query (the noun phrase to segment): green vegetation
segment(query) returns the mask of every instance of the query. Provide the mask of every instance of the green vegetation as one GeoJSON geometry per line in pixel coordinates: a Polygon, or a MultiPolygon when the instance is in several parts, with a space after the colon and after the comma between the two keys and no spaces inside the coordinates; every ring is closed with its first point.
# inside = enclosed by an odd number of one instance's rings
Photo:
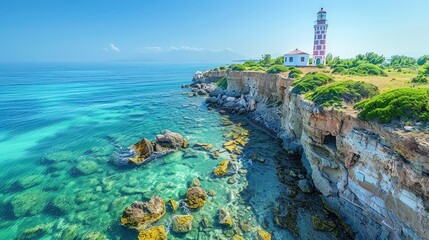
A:
{"type": "Polygon", "coordinates": [[[350,59],[341,59],[337,57],[329,61],[329,66],[333,69],[332,73],[349,75],[366,76],[370,75],[375,76],[387,76],[387,74],[382,70],[381,65],[385,60],[384,56],[373,53],[366,53],[365,55],[361,54],[357,55],[356,58],[350,59]]]}
{"type": "Polygon", "coordinates": [[[417,64],[420,66],[424,65],[425,63],[429,62],[429,55],[425,55],[421,57],[417,60],[417,64]]]}
{"type": "Polygon", "coordinates": [[[303,75],[303,72],[301,70],[294,67],[290,67],[289,70],[290,68],[290,72],[288,77],[291,78],[299,78],[302,73],[303,75]]]}
{"type": "Polygon", "coordinates": [[[307,98],[315,103],[315,104],[323,106],[342,106],[342,103],[345,102],[351,104],[362,100],[363,99],[371,97],[376,96],[379,92],[377,87],[371,84],[360,81],[355,81],[350,80],[346,81],[336,82],[325,86],[317,87],[313,93],[307,95],[307,98]]]}
{"type": "Polygon", "coordinates": [[[236,71],[244,71],[248,69],[243,65],[239,64],[232,64],[231,66],[230,64],[230,69],[236,71]]]}
{"type": "Polygon", "coordinates": [[[429,74],[429,62],[426,62],[425,64],[421,66],[419,72],[424,75],[428,76],[429,74]]]}
{"type": "Polygon", "coordinates": [[[293,87],[292,92],[298,94],[300,94],[315,90],[318,87],[326,84],[334,80],[325,74],[314,72],[310,72],[300,79],[296,81],[292,84],[293,87]]]}
{"type": "Polygon", "coordinates": [[[227,79],[226,77],[222,77],[220,80],[215,83],[215,86],[220,87],[225,90],[225,88],[226,90],[228,86],[227,79]]]}
{"type": "Polygon", "coordinates": [[[274,65],[270,67],[265,71],[268,73],[278,73],[285,72],[289,71],[289,68],[283,65],[274,65]]]}
{"type": "Polygon", "coordinates": [[[363,101],[355,105],[355,109],[362,109],[358,116],[363,119],[368,120],[375,120],[381,123],[389,123],[396,120],[407,121],[416,121],[429,122],[429,89],[415,88],[399,88],[379,95],[371,99],[363,101]]]}
{"type": "Polygon", "coordinates": [[[419,75],[411,79],[411,82],[414,83],[420,84],[424,84],[428,83],[428,81],[427,77],[423,74],[419,74],[419,75]]]}
{"type": "Polygon", "coordinates": [[[417,65],[417,61],[414,58],[406,56],[395,55],[391,57],[391,60],[388,66],[395,68],[409,68],[414,67],[417,65]]]}
{"type": "Polygon", "coordinates": [[[220,66],[219,69],[222,70],[226,70],[229,69],[225,66],[220,66]]]}

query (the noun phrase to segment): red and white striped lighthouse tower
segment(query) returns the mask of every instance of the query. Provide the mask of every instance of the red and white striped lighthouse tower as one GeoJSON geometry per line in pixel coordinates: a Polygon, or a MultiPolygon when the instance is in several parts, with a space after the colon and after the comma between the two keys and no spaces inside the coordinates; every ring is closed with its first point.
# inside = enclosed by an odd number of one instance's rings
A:
{"type": "Polygon", "coordinates": [[[315,25],[314,26],[314,38],[313,59],[313,66],[315,66],[319,64],[325,64],[326,62],[326,35],[328,26],[326,18],[326,12],[322,7],[321,9],[317,14],[317,20],[315,25]]]}

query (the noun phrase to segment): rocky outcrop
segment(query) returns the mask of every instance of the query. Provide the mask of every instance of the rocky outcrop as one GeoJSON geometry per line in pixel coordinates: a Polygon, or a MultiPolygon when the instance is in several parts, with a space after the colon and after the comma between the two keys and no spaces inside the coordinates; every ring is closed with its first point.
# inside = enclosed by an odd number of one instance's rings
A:
{"type": "MultiPolygon", "coordinates": [[[[314,185],[323,195],[323,199],[329,208],[343,216],[353,229],[358,239],[381,239],[392,238],[427,239],[429,232],[429,136],[421,132],[409,132],[361,120],[356,117],[357,112],[341,109],[325,109],[305,100],[303,96],[291,93],[292,79],[282,75],[259,72],[243,72],[229,71],[225,73],[228,81],[228,90],[223,96],[233,96],[233,106],[238,99],[244,99],[249,104],[252,99],[256,102],[254,111],[249,111],[248,116],[278,135],[282,139],[285,148],[301,152],[303,156],[302,161],[312,178],[314,185]]],[[[220,107],[225,107],[217,99],[206,100],[220,107]]],[[[306,192],[313,184],[301,182],[306,192]]],[[[235,108],[233,112],[240,113],[235,108]]],[[[217,71],[211,74],[218,75],[217,71]]]]}
{"type": "Polygon", "coordinates": [[[177,215],[173,217],[172,222],[173,231],[179,233],[184,233],[188,232],[192,230],[192,226],[193,216],[191,215],[177,215]]]}
{"type": "Polygon", "coordinates": [[[130,162],[136,164],[146,163],[152,160],[170,153],[182,148],[187,148],[188,144],[187,140],[182,137],[182,135],[166,130],[164,134],[160,134],[156,136],[156,140],[152,143],[145,138],[134,144],[130,146],[133,156],[127,159],[130,162]]]}
{"type": "Polygon", "coordinates": [[[128,207],[124,210],[122,215],[121,222],[124,225],[131,228],[142,229],[157,221],[164,215],[165,211],[165,201],[161,198],[157,197],[153,197],[147,202],[137,202],[139,201],[134,202],[128,207]]]}
{"type": "Polygon", "coordinates": [[[192,187],[188,189],[186,195],[186,200],[187,204],[190,209],[196,209],[200,208],[204,206],[207,199],[207,195],[205,191],[205,190],[200,187],[192,187]]]}

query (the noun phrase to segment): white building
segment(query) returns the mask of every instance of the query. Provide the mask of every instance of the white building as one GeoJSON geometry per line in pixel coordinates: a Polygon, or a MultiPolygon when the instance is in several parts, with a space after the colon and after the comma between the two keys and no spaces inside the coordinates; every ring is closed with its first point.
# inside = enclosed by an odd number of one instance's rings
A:
{"type": "Polygon", "coordinates": [[[308,66],[309,62],[309,59],[310,55],[297,49],[284,55],[284,65],[287,66],[308,66]]]}

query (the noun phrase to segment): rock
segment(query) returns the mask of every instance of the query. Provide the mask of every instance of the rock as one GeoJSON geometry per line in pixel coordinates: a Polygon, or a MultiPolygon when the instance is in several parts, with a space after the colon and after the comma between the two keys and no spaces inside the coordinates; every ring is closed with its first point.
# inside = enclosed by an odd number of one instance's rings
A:
{"type": "Polygon", "coordinates": [[[204,95],[206,95],[207,94],[205,90],[201,89],[197,91],[197,94],[201,96],[204,95]]]}
{"type": "Polygon", "coordinates": [[[57,151],[59,152],[54,152],[49,154],[45,156],[44,157],[43,161],[47,163],[57,163],[61,162],[72,161],[76,159],[72,152],[66,151],[57,151]]]}
{"type": "Polygon", "coordinates": [[[74,196],[72,195],[56,195],[52,202],[52,206],[59,212],[62,214],[66,213],[71,211],[75,205],[74,198],[74,196]]]}
{"type": "Polygon", "coordinates": [[[297,192],[295,188],[290,186],[289,185],[286,192],[287,194],[287,196],[291,197],[295,197],[297,194],[297,192]]]}
{"type": "Polygon", "coordinates": [[[235,184],[236,182],[236,180],[234,176],[230,178],[229,178],[227,182],[229,184],[235,184]]]}
{"type": "Polygon", "coordinates": [[[205,79],[203,73],[199,71],[197,71],[194,75],[192,79],[192,82],[201,82],[205,81],[205,79]]]}
{"type": "Polygon", "coordinates": [[[235,101],[235,97],[227,97],[225,100],[228,102],[232,102],[235,101]]]}
{"type": "Polygon", "coordinates": [[[233,236],[231,240],[245,240],[245,238],[243,236],[237,234],[233,235],[233,236]]]}
{"type": "Polygon", "coordinates": [[[24,189],[27,189],[40,184],[44,181],[45,177],[44,175],[39,174],[37,175],[32,175],[24,177],[17,181],[18,185],[24,189]]]}
{"type": "Polygon", "coordinates": [[[311,181],[306,179],[302,179],[304,180],[299,180],[298,183],[298,187],[300,188],[302,192],[307,193],[311,193],[313,191],[313,187],[311,181]]]}
{"type": "Polygon", "coordinates": [[[236,141],[230,141],[225,143],[224,144],[224,148],[228,150],[231,154],[232,153],[236,150],[237,146],[238,145],[234,142],[236,141]]]}
{"type": "Polygon", "coordinates": [[[233,224],[232,218],[227,210],[223,208],[222,208],[220,209],[219,210],[218,217],[219,223],[220,225],[225,226],[231,228],[233,224]]]}
{"type": "Polygon", "coordinates": [[[215,97],[210,97],[205,100],[206,102],[206,103],[210,104],[214,104],[218,102],[218,99],[215,97]]]}
{"type": "Polygon", "coordinates": [[[212,156],[214,159],[218,159],[220,156],[219,151],[215,151],[212,155],[212,156]]]}
{"type": "Polygon", "coordinates": [[[179,206],[179,202],[178,202],[174,200],[169,200],[169,203],[171,208],[173,212],[176,212],[179,206]]]}
{"type": "Polygon", "coordinates": [[[197,150],[210,151],[213,147],[213,145],[212,144],[204,143],[195,143],[193,146],[193,148],[197,150]]]}
{"type": "Polygon", "coordinates": [[[173,229],[174,232],[182,233],[189,232],[191,229],[192,231],[192,226],[193,216],[191,215],[178,215],[174,216],[172,221],[173,229]]]}
{"type": "Polygon", "coordinates": [[[144,161],[152,155],[154,151],[152,144],[145,138],[136,143],[129,147],[136,153],[135,157],[129,159],[130,162],[135,163],[140,163],[144,161]]]}
{"type": "Polygon", "coordinates": [[[188,189],[186,194],[187,204],[189,208],[193,209],[197,209],[203,207],[207,199],[207,195],[205,191],[201,188],[199,187],[192,187],[188,189]]]}
{"type": "Polygon", "coordinates": [[[12,198],[11,203],[13,212],[16,217],[19,218],[23,217],[27,215],[38,215],[44,210],[46,205],[48,201],[48,196],[44,192],[37,190],[30,190],[24,191],[19,193],[12,198]]]}
{"type": "Polygon", "coordinates": [[[34,227],[24,230],[17,239],[23,239],[21,240],[28,239],[38,239],[45,235],[52,227],[52,224],[41,224],[34,227]]]}
{"type": "Polygon", "coordinates": [[[216,195],[216,191],[214,190],[210,190],[207,192],[208,196],[211,196],[212,197],[216,195]]]}
{"type": "Polygon", "coordinates": [[[228,174],[228,167],[230,163],[230,161],[228,160],[225,160],[221,161],[217,167],[213,170],[213,173],[217,176],[224,176],[228,174]]]}
{"type": "Polygon", "coordinates": [[[165,201],[161,198],[157,197],[153,197],[147,202],[134,202],[128,207],[124,210],[122,215],[121,222],[124,225],[133,228],[145,227],[152,223],[156,222],[158,220],[164,215],[165,211],[165,201]]]}
{"type": "Polygon", "coordinates": [[[88,160],[81,160],[83,161],[79,161],[75,167],[75,169],[79,174],[84,175],[88,175],[93,173],[97,171],[98,169],[98,165],[96,162],[88,160]]]}
{"type": "Polygon", "coordinates": [[[403,127],[404,131],[409,132],[411,132],[415,129],[411,126],[405,126],[403,127]]]}
{"type": "Polygon", "coordinates": [[[79,230],[79,226],[75,224],[74,224],[66,227],[62,232],[60,240],[71,240],[78,239],[78,237],[80,234],[79,230]]]}
{"type": "Polygon", "coordinates": [[[99,232],[89,232],[84,238],[84,240],[109,240],[109,238],[105,235],[99,232]]]}
{"type": "Polygon", "coordinates": [[[289,174],[290,176],[295,178],[299,176],[294,172],[296,171],[290,170],[289,174]]]}
{"type": "Polygon", "coordinates": [[[189,185],[191,186],[189,187],[200,187],[201,185],[200,181],[198,180],[200,179],[194,178],[196,179],[192,179],[189,185]]]}
{"type": "Polygon", "coordinates": [[[258,230],[257,235],[257,239],[260,240],[271,240],[272,236],[271,238],[271,234],[266,231],[261,229],[262,230],[258,230]]]}
{"type": "Polygon", "coordinates": [[[240,169],[239,168],[238,173],[244,175],[248,173],[248,170],[246,169],[240,169]]]}
{"type": "Polygon", "coordinates": [[[180,134],[172,132],[168,130],[167,130],[163,133],[165,134],[160,134],[156,136],[155,146],[155,150],[159,152],[161,151],[176,150],[184,146],[184,138],[180,134]]]}
{"type": "Polygon", "coordinates": [[[249,111],[255,111],[256,107],[256,101],[253,99],[252,98],[249,102],[249,111]]]}
{"type": "Polygon", "coordinates": [[[251,225],[248,221],[242,220],[239,223],[240,229],[245,232],[250,232],[252,230],[251,225]]]}
{"type": "Polygon", "coordinates": [[[313,215],[312,218],[313,227],[315,230],[322,231],[327,231],[331,232],[335,230],[336,226],[334,222],[330,221],[323,220],[316,215],[313,215]]]}
{"type": "Polygon", "coordinates": [[[193,149],[187,149],[184,153],[182,157],[186,159],[191,158],[197,158],[198,156],[197,152],[193,149]]]}
{"type": "Polygon", "coordinates": [[[140,231],[138,236],[138,240],[166,240],[167,238],[167,234],[164,226],[154,226],[156,227],[151,227],[151,228],[140,231]]]}
{"type": "Polygon", "coordinates": [[[182,148],[188,148],[189,144],[189,142],[185,139],[183,139],[183,143],[182,148]]]}
{"type": "Polygon", "coordinates": [[[147,192],[147,191],[137,188],[123,186],[120,190],[121,193],[125,195],[138,194],[143,194],[147,192]]]}

